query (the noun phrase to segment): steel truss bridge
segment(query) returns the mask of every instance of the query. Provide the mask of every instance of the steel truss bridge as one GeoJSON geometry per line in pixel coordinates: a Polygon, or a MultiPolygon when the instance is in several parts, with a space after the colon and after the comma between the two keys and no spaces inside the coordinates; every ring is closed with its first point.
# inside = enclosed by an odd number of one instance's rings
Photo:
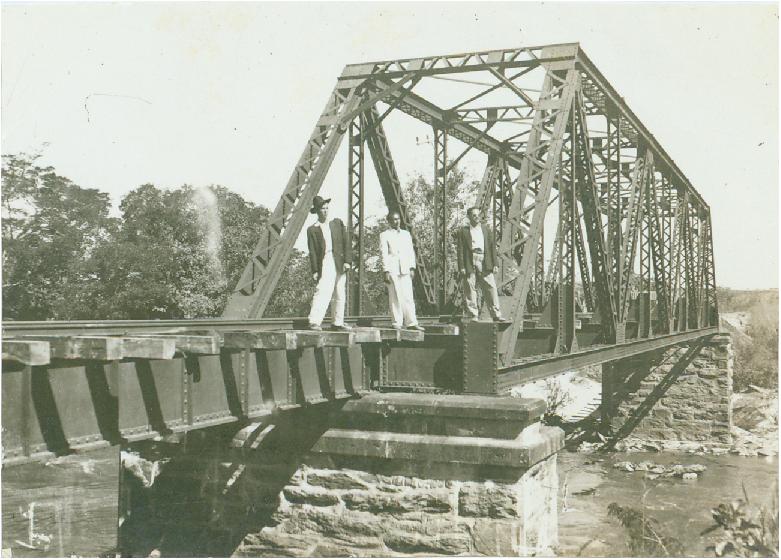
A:
{"type": "Polygon", "coordinates": [[[420,390],[459,393],[501,394],[518,384],[584,366],[607,363],[716,334],[718,321],[710,209],[676,164],[575,43],[349,65],[339,77],[220,320],[4,323],[3,349],[4,463],[26,461],[43,455],[152,438],[228,423],[243,422],[372,390],[420,390]],[[354,332],[307,332],[305,320],[263,318],[263,314],[344,137],[348,144],[347,180],[350,230],[357,268],[349,274],[349,309],[354,332]],[[479,154],[486,160],[476,202],[496,231],[506,324],[458,321],[456,309],[461,292],[449,254],[451,213],[448,177],[467,154],[479,154]],[[392,329],[387,318],[364,315],[365,262],[373,249],[365,245],[367,148],[388,209],[398,209],[404,226],[411,230],[419,261],[414,290],[428,330],[424,333],[392,329]],[[404,113],[432,128],[434,180],[433,254],[425,254],[411,219],[384,125],[393,113],[404,113]],[[422,93],[446,82],[481,86],[454,102],[451,91],[446,104],[422,93]]]}

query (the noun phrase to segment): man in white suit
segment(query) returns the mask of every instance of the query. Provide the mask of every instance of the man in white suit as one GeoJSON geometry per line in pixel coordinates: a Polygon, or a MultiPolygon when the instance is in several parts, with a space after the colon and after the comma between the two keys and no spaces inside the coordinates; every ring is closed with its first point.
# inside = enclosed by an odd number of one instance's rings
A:
{"type": "Polygon", "coordinates": [[[390,211],[387,217],[390,228],[380,234],[380,246],[385,282],[388,287],[390,309],[394,328],[407,328],[413,330],[423,331],[424,329],[418,325],[416,316],[412,282],[415,273],[416,263],[415,254],[410,233],[400,227],[401,223],[400,214],[396,211],[390,211]]]}

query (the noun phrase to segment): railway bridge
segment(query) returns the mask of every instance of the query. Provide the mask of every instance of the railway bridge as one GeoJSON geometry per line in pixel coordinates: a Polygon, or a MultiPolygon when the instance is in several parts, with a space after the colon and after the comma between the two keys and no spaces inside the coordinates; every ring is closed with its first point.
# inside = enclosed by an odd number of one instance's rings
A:
{"type": "Polygon", "coordinates": [[[4,547],[53,554],[97,554],[118,546],[124,554],[168,553],[253,555],[534,554],[556,545],[556,455],[564,442],[561,429],[540,424],[545,402],[507,396],[513,387],[573,370],[602,366],[602,428],[620,437],[637,428],[664,437],[725,443],[729,439],[731,377],[728,339],[719,335],[710,209],[679,168],[576,43],[348,65],[338,79],[220,319],[3,323],[3,511],[4,547]],[[265,309],[342,141],[347,140],[348,229],[358,265],[349,274],[349,331],[310,331],[302,318],[264,318],[265,309]],[[502,307],[508,322],[463,321],[459,312],[460,286],[449,254],[451,214],[448,176],[464,157],[480,154],[486,164],[475,202],[496,232],[502,307]],[[418,259],[414,293],[426,333],[392,328],[388,318],[364,313],[370,248],[365,245],[370,161],[387,207],[399,211],[403,226],[411,230],[418,259]],[[427,250],[412,222],[384,126],[390,114],[420,120],[433,134],[434,201],[433,248],[427,250]],[[104,451],[105,471],[78,460],[104,451]],[[450,84],[469,85],[473,90],[458,99],[450,84]],[[125,466],[118,478],[120,448],[125,466]]]}

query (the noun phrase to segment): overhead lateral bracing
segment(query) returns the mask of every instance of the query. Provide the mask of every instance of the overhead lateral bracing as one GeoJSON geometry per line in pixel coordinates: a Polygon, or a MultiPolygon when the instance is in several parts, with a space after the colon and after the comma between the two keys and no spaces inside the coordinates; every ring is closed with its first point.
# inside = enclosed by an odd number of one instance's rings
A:
{"type": "Polygon", "coordinates": [[[508,368],[516,357],[518,337],[531,315],[557,332],[550,351],[558,355],[578,352],[579,314],[587,313],[601,329],[600,344],[622,344],[633,338],[651,338],[713,327],[717,320],[710,208],[667,153],[576,43],[551,45],[346,65],[224,313],[224,318],[261,318],[310,208],[344,136],[349,136],[349,226],[361,265],[350,276],[352,313],[360,315],[365,252],[363,236],[365,215],[364,145],[368,146],[388,209],[399,210],[404,226],[412,230],[419,268],[415,286],[416,298],[430,313],[456,313],[460,290],[457,268],[448,259],[452,218],[449,176],[468,154],[485,154],[485,170],[476,202],[497,233],[500,270],[498,282],[507,298],[502,307],[511,322],[501,342],[502,361],[508,368]],[[412,225],[384,122],[388,114],[403,113],[430,127],[433,171],[433,249],[424,250],[412,225]],[[471,91],[435,99],[431,79],[441,88],[456,88],[441,80],[471,84],[471,91]]]}

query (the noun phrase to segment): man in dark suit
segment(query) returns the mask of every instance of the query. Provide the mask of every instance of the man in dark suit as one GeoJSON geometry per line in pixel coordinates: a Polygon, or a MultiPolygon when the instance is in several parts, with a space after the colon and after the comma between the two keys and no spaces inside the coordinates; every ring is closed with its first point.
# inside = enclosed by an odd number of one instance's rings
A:
{"type": "Polygon", "coordinates": [[[459,271],[463,284],[463,295],[466,318],[477,320],[479,313],[477,302],[477,286],[479,282],[494,321],[504,321],[500,310],[498,293],[494,276],[498,269],[493,232],[480,221],[480,210],[476,207],[472,207],[467,210],[469,224],[460,228],[457,233],[457,258],[459,271]]]}
{"type": "Polygon", "coordinates": [[[336,330],[351,330],[344,322],[346,282],[346,272],[351,268],[352,250],[344,223],[338,218],[328,219],[329,199],[324,199],[318,195],[314,197],[310,213],[317,215],[317,221],[307,229],[307,237],[311,270],[313,279],[317,284],[312,301],[308,322],[310,330],[322,330],[321,324],[332,297],[335,296],[333,325],[336,330]]]}

